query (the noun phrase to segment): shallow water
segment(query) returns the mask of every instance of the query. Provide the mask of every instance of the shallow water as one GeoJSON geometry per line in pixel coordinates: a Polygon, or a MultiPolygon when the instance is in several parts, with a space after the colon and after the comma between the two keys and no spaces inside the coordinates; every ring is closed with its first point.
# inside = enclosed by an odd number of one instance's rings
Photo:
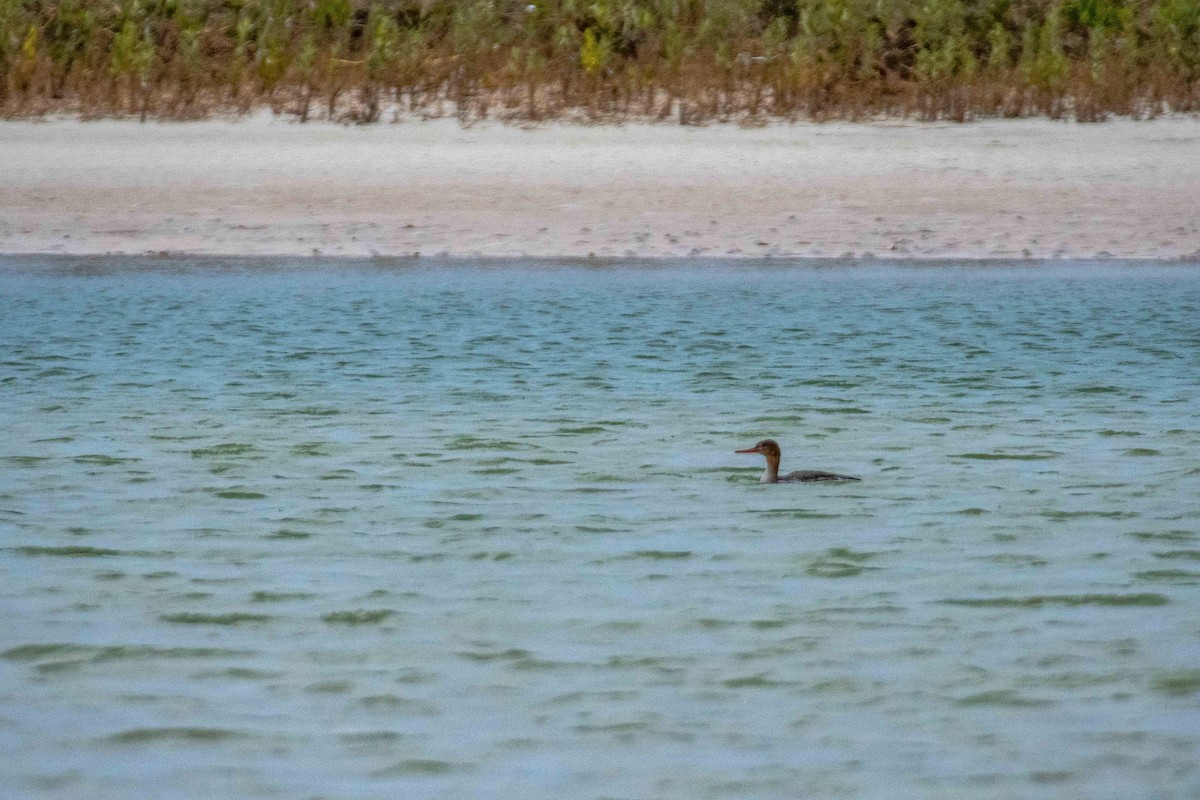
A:
{"type": "Polygon", "coordinates": [[[0,259],[0,752],[4,797],[655,798],[1170,798],[1200,795],[1200,274],[1194,265],[943,265],[358,263],[0,259]],[[784,444],[784,464],[861,474],[862,483],[759,486],[760,458],[731,453],[769,434],[784,444]]]}

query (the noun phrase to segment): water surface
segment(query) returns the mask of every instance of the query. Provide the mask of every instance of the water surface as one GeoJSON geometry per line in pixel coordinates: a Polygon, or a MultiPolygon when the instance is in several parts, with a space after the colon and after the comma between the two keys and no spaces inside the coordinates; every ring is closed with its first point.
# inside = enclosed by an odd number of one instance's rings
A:
{"type": "Polygon", "coordinates": [[[411,263],[29,258],[0,263],[0,751],[0,784],[6,797],[573,798],[1156,798],[1200,795],[1200,280],[1195,265],[990,265],[411,263]],[[731,453],[768,435],[784,444],[784,466],[857,473],[862,483],[759,486],[760,459],[731,453]]]}

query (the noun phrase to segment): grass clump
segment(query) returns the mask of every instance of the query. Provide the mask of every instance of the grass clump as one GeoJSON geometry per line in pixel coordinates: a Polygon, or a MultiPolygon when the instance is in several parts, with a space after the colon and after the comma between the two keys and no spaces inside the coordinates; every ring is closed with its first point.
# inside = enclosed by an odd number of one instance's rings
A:
{"type": "Polygon", "coordinates": [[[388,114],[534,120],[568,115],[594,119],[661,118],[687,122],[736,119],[861,117],[885,113],[960,120],[979,115],[1019,116],[1035,114],[1093,120],[1112,114],[1144,115],[1200,109],[1200,0],[587,0],[115,0],[0,0],[0,114],[16,117],[66,111],[88,116],[191,118],[263,108],[298,116],[369,122],[388,114]]]}

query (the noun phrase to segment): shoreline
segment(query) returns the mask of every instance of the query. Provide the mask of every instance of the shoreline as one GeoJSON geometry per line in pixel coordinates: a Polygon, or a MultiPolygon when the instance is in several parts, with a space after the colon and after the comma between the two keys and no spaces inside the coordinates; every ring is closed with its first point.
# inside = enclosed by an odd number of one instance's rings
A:
{"type": "Polygon", "coordinates": [[[752,256],[482,256],[460,255],[374,256],[293,254],[289,255],[199,254],[177,251],[149,251],[142,253],[0,253],[0,274],[51,274],[55,273],[108,274],[170,270],[205,272],[256,270],[303,272],[334,266],[348,270],[389,271],[519,270],[529,272],[566,270],[722,270],[746,268],[757,270],[786,269],[851,269],[872,270],[905,269],[934,270],[948,267],[991,270],[1039,268],[1098,271],[1118,271],[1158,268],[1171,269],[1200,267],[1200,254],[1168,258],[1036,258],[904,257],[867,254],[852,257],[752,256]]]}
{"type": "Polygon", "coordinates": [[[868,123],[781,123],[759,128],[634,124],[591,126],[555,123],[530,128],[491,123],[463,128],[450,119],[352,127],[260,116],[247,119],[192,122],[80,121],[0,121],[0,254],[89,255],[115,254],[378,258],[699,259],[846,259],[887,261],[1186,260],[1199,257],[1200,122],[1187,118],[1083,124],[1032,119],[978,121],[966,124],[895,121],[868,123]]]}

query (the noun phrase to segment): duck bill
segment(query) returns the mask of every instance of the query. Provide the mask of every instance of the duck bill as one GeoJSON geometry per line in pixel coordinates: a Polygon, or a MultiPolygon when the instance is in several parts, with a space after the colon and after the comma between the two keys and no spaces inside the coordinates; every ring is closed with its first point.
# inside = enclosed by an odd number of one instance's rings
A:
{"type": "Polygon", "coordinates": [[[758,453],[761,451],[757,448],[753,447],[751,448],[736,450],[733,452],[740,454],[749,454],[758,453]]]}

